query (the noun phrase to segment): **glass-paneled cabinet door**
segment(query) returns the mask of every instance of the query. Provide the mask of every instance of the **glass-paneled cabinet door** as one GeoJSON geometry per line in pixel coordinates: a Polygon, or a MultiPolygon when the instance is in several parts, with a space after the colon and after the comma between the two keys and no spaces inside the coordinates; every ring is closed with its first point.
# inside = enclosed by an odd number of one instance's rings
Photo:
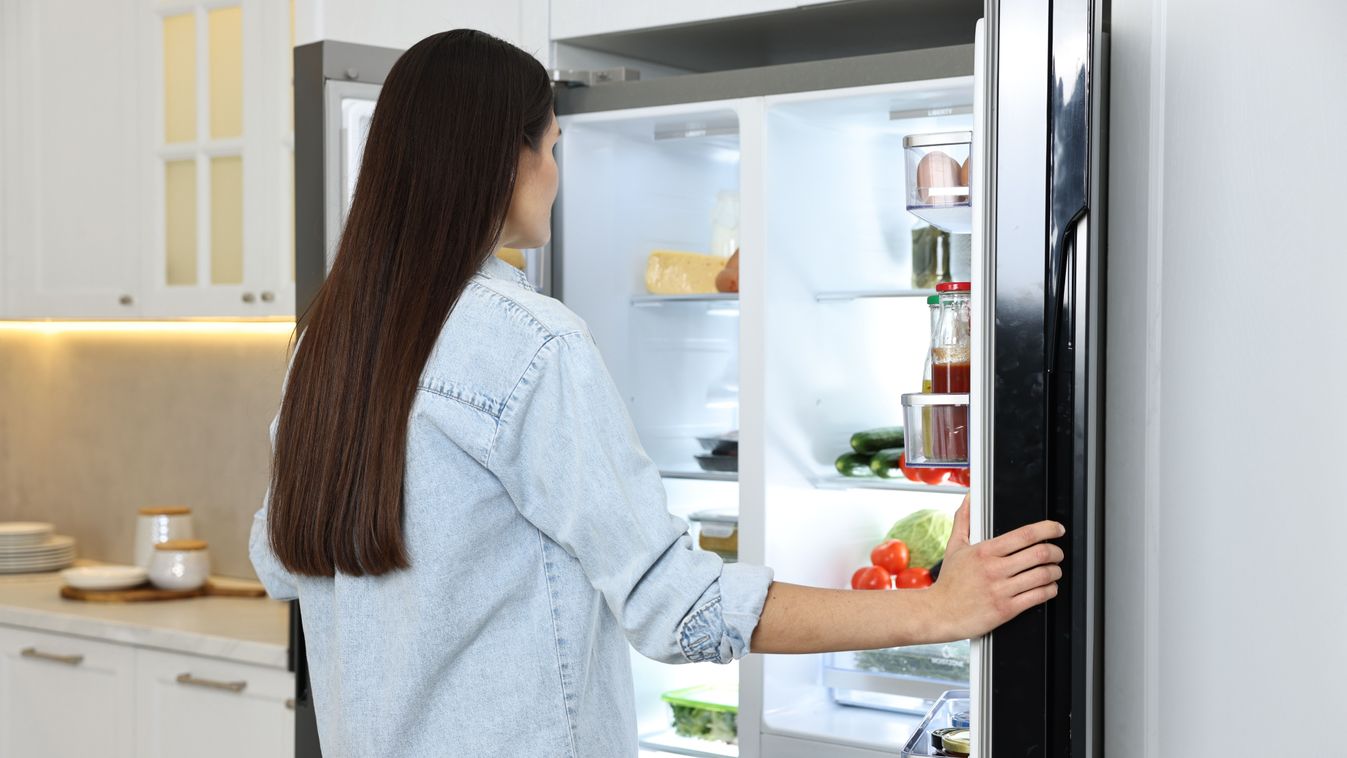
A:
{"type": "Polygon", "coordinates": [[[150,196],[144,265],[144,315],[151,317],[261,317],[293,315],[292,246],[286,239],[289,202],[289,58],[291,13],[288,4],[259,0],[191,2],[147,0],[154,44],[143,46],[151,85],[145,88],[154,122],[145,128],[152,137],[146,168],[150,196]]]}

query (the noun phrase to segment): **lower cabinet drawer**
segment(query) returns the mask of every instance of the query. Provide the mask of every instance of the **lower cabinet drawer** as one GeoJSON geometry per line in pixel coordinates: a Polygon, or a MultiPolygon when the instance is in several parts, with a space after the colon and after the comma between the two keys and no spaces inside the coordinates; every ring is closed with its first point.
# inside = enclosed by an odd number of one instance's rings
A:
{"type": "Polygon", "coordinates": [[[0,757],[61,758],[68,756],[102,756],[129,758],[133,755],[135,650],[126,646],[84,638],[0,625],[0,757]]]}
{"type": "Polygon", "coordinates": [[[145,758],[175,757],[188,753],[199,758],[294,756],[294,675],[283,670],[144,649],[136,652],[136,754],[145,758]]]}

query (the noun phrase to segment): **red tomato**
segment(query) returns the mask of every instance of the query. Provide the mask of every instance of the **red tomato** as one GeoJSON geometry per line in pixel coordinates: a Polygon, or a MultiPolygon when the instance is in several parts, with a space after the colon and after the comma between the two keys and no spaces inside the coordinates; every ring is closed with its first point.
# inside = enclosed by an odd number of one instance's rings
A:
{"type": "Polygon", "coordinates": [[[852,576],[851,585],[853,589],[864,590],[891,589],[892,584],[892,575],[882,567],[876,566],[868,566],[857,570],[852,576]]]}
{"type": "Polygon", "coordinates": [[[944,479],[947,470],[941,469],[921,467],[909,467],[905,465],[905,453],[900,455],[899,466],[905,478],[911,481],[933,485],[941,483],[944,479]]]}
{"type": "Polygon", "coordinates": [[[897,574],[908,567],[909,559],[909,550],[905,543],[900,540],[892,539],[884,542],[873,549],[871,553],[872,564],[881,567],[891,574],[897,574]]]}
{"type": "Polygon", "coordinates": [[[894,580],[894,586],[899,589],[920,588],[929,587],[933,584],[929,570],[923,568],[911,567],[903,570],[897,574],[894,580]]]}
{"type": "Polygon", "coordinates": [[[956,469],[951,471],[950,478],[951,482],[965,487],[970,486],[971,477],[970,470],[966,468],[956,469]]]}

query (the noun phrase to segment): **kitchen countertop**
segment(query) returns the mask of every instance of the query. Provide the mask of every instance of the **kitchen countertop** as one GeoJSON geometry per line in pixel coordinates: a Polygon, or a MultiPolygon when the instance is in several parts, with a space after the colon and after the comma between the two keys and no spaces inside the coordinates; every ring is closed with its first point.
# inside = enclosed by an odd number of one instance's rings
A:
{"type": "Polygon", "coordinates": [[[102,603],[63,599],[59,594],[62,581],[57,573],[0,576],[0,624],[139,646],[277,668],[286,669],[289,628],[288,603],[265,598],[206,597],[152,602],[102,603]]]}

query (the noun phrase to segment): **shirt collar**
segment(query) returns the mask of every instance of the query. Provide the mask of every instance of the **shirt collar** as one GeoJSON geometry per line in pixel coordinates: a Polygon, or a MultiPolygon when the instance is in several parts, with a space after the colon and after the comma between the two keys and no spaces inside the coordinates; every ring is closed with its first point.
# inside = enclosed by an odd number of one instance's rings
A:
{"type": "Polygon", "coordinates": [[[479,272],[483,276],[490,279],[507,281],[515,283],[530,289],[534,289],[526,274],[493,254],[485,262],[479,272]]]}

